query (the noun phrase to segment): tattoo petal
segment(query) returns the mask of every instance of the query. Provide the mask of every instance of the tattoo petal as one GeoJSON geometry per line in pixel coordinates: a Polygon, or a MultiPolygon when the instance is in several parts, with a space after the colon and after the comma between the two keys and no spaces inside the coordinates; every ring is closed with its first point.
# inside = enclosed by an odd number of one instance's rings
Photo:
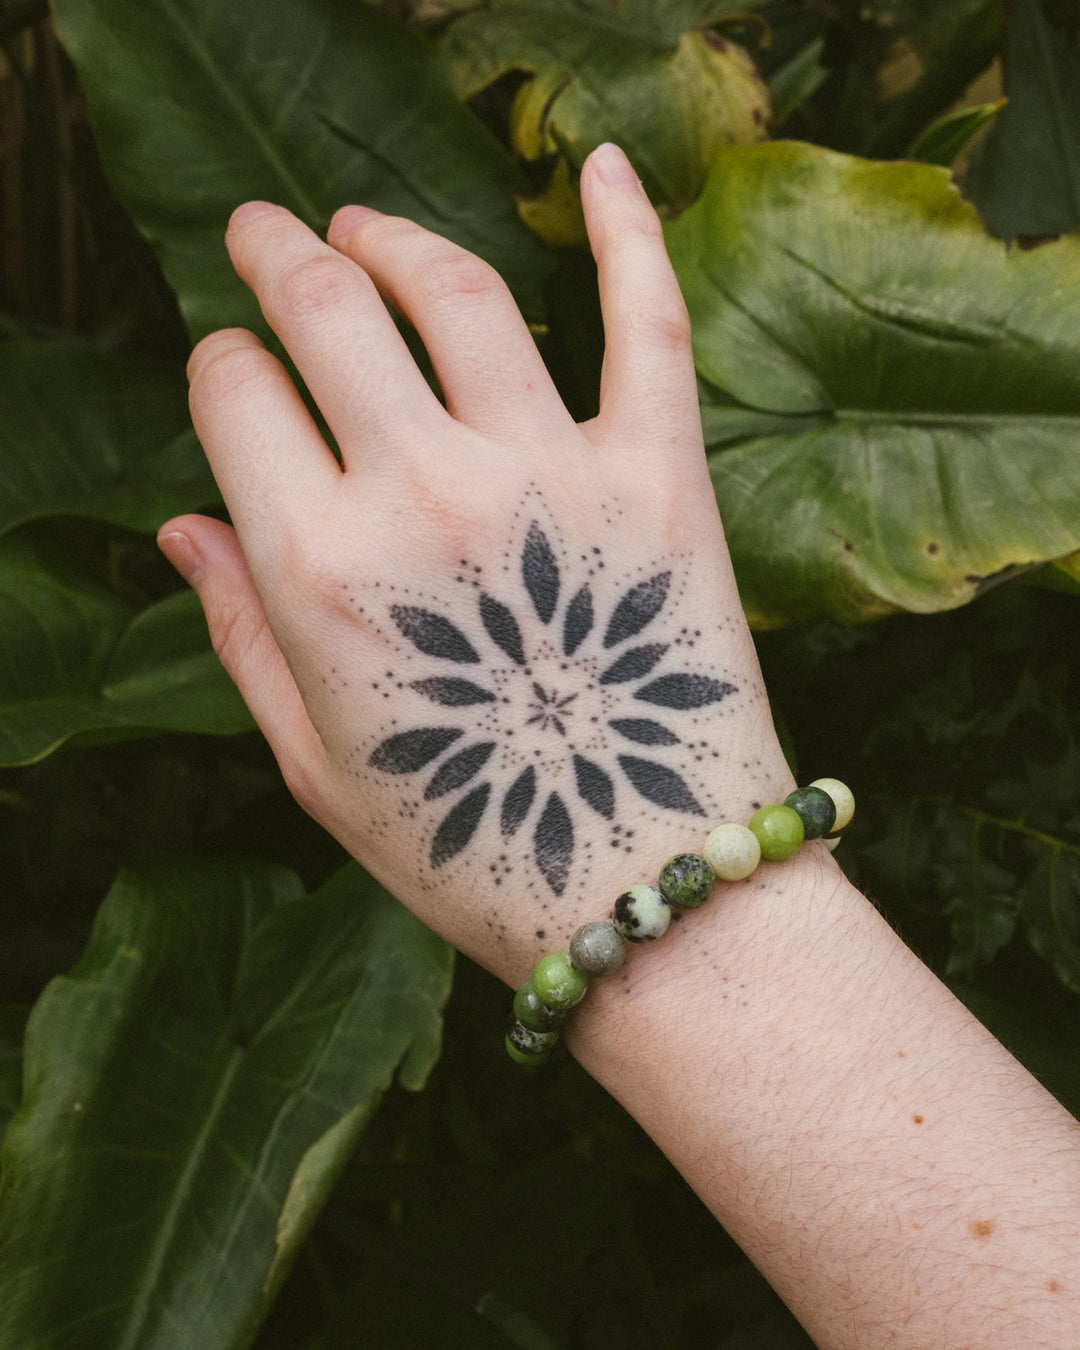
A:
{"type": "Polygon", "coordinates": [[[610,648],[637,634],[659,613],[665,603],[671,578],[671,571],[665,571],[637,584],[623,595],[612,614],[603,642],[604,648],[610,648]]]}
{"type": "Polygon", "coordinates": [[[634,698],[662,707],[681,710],[695,709],[721,700],[727,695],[735,691],[735,685],[698,674],[679,673],[661,676],[635,692],[634,698]]]}
{"type": "Polygon", "coordinates": [[[454,741],[464,734],[460,728],[430,728],[426,727],[393,735],[383,741],[372,751],[368,762],[374,768],[386,773],[401,774],[416,772],[434,759],[454,741]]]}
{"type": "Polygon", "coordinates": [[[537,614],[543,623],[549,623],[554,613],[559,593],[559,572],[557,562],[548,540],[535,520],[530,525],[522,551],[522,577],[537,614]]]}
{"type": "Polygon", "coordinates": [[[580,755],[575,754],[573,760],[578,795],[588,805],[606,819],[611,820],[614,814],[614,785],[609,775],[599,766],[580,755]]]}
{"type": "Polygon", "coordinates": [[[568,656],[572,655],[591,631],[594,620],[594,612],[591,592],[589,586],[585,583],[571,600],[567,608],[564,622],[563,645],[564,654],[568,656]]]}
{"type": "Polygon", "coordinates": [[[663,745],[668,746],[680,743],[679,737],[661,724],[651,719],[643,718],[621,718],[609,720],[609,725],[617,732],[629,740],[642,745],[663,745]]]}
{"type": "Polygon", "coordinates": [[[495,742],[486,742],[466,747],[453,755],[442,764],[433,776],[424,793],[425,800],[433,800],[463,785],[476,775],[487,762],[495,748],[495,742]]]}
{"type": "Polygon", "coordinates": [[[557,793],[552,793],[549,797],[537,825],[534,837],[534,851],[537,865],[554,893],[558,896],[562,894],[566,886],[573,854],[574,836],[572,822],[566,807],[557,793]]]}
{"type": "Polygon", "coordinates": [[[599,678],[599,683],[603,685],[626,682],[643,676],[651,671],[667,650],[667,644],[650,644],[628,650],[603,672],[599,678]]]}
{"type": "Polygon", "coordinates": [[[470,681],[457,677],[431,677],[411,682],[409,686],[441,706],[456,707],[495,701],[495,695],[470,681]]]}
{"type": "Polygon", "coordinates": [[[524,665],[526,660],[520,628],[512,613],[506,605],[485,593],[480,600],[481,619],[487,632],[498,647],[518,665],[524,665]]]}
{"type": "Polygon", "coordinates": [[[635,790],[647,800],[658,806],[698,816],[705,816],[705,812],[681,776],[662,764],[628,755],[618,755],[618,762],[635,790]]]}
{"type": "Polygon", "coordinates": [[[391,617],[401,633],[424,654],[439,657],[460,663],[478,663],[481,658],[458,628],[445,618],[420,607],[413,606],[393,605],[390,609],[391,617]]]}
{"type": "Polygon", "coordinates": [[[466,847],[476,830],[484,813],[492,786],[485,782],[474,789],[458,802],[442,821],[435,833],[430,850],[430,861],[433,868],[437,868],[466,847]]]}
{"type": "Polygon", "coordinates": [[[514,834],[526,817],[532,805],[536,792],[536,775],[534,767],[529,765],[517,778],[507,791],[502,804],[500,822],[503,835],[508,837],[514,834]]]}

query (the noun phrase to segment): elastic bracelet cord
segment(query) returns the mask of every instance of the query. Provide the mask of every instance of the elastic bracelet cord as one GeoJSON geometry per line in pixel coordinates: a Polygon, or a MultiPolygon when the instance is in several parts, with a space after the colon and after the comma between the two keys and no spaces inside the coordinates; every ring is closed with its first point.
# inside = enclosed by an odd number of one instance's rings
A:
{"type": "Polygon", "coordinates": [[[791,793],[783,803],[758,808],[746,826],[729,822],[715,827],[705,839],[701,854],[681,853],[671,858],[660,871],[656,885],[634,884],[616,899],[610,920],[589,922],[575,930],[567,951],[543,956],[515,995],[506,1038],[507,1052],[516,1063],[529,1066],[544,1063],[559,1041],[561,1024],[566,1014],[584,998],[591,979],[616,973],[624,963],[627,941],[643,945],[662,937],[670,925],[673,910],[695,910],[710,900],[718,881],[734,882],[747,879],[762,861],[783,861],[794,855],[806,840],[824,839],[832,849],[853,817],[855,804],[851,790],[839,780],[824,777],[791,793]]]}

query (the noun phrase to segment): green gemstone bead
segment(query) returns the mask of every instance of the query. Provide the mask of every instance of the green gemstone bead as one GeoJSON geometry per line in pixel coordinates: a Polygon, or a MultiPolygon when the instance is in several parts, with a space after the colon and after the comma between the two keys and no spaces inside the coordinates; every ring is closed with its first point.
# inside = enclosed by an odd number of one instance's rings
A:
{"type": "Polygon", "coordinates": [[[564,1012],[579,1003],[587,991],[589,982],[586,975],[574,967],[568,953],[552,953],[538,960],[531,977],[531,984],[540,1001],[553,1011],[564,1012]]]}
{"type": "Polygon", "coordinates": [[[691,910],[701,907],[711,897],[717,876],[708,861],[702,856],[690,852],[673,856],[661,869],[658,880],[658,887],[667,903],[674,908],[691,910]]]}
{"type": "Polygon", "coordinates": [[[576,969],[591,977],[601,977],[616,973],[623,965],[625,958],[625,943],[623,938],[609,922],[597,921],[582,925],[572,936],[569,946],[570,959],[576,969]]]}
{"type": "Polygon", "coordinates": [[[836,816],[831,833],[838,834],[846,828],[852,819],[855,808],[854,796],[849,788],[842,782],[833,778],[819,778],[810,785],[824,791],[831,797],[836,807],[836,816]]]}
{"type": "Polygon", "coordinates": [[[650,886],[639,884],[620,895],[616,901],[613,912],[613,924],[620,934],[629,941],[643,943],[655,940],[664,935],[671,921],[671,910],[660,891],[650,886]]]}
{"type": "Polygon", "coordinates": [[[515,1018],[526,1027],[533,1031],[540,1032],[551,1031],[558,1027],[562,1019],[562,1014],[546,1006],[537,995],[530,979],[519,988],[514,997],[513,1010],[515,1018]]]}
{"type": "Polygon", "coordinates": [[[803,823],[797,812],[785,805],[778,804],[765,806],[756,811],[747,826],[756,836],[760,845],[762,857],[769,861],[782,861],[792,856],[802,844],[804,837],[803,823]]]}
{"type": "Polygon", "coordinates": [[[787,797],[784,803],[798,814],[803,823],[805,839],[810,840],[821,838],[833,830],[836,817],[836,806],[831,796],[819,787],[809,786],[798,789],[787,797]]]}
{"type": "Polygon", "coordinates": [[[547,1057],[559,1040],[559,1031],[537,1031],[529,1028],[512,1016],[508,1025],[506,1036],[508,1045],[535,1061],[539,1057],[547,1057]]]}

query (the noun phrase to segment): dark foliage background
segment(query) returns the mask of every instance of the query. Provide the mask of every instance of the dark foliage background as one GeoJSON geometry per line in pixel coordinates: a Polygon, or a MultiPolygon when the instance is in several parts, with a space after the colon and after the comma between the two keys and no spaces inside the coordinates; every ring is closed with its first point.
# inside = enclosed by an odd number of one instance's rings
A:
{"type": "Polygon", "coordinates": [[[288,0],[3,0],[0,9],[0,1124],[0,1350],[136,1347],[700,1347],[783,1350],[810,1342],[635,1124],[569,1061],[522,1079],[500,1054],[505,990],[436,941],[302,815],[209,650],[199,609],[155,550],[152,531],[169,513],[220,507],[186,415],[182,368],[192,340],[218,324],[262,322],[228,269],[220,238],[230,208],[249,195],[283,200],[317,227],[348,198],[409,214],[475,248],[508,276],[571,408],[589,414],[601,345],[574,184],[584,154],[605,137],[625,144],[662,211],[693,319],[710,464],[779,724],[800,779],[834,773],[854,785],[860,810],[838,857],[916,948],[1074,1112],[1080,1111],[1080,456],[1080,21],[1058,0],[843,0],[675,1],[288,0]]]}

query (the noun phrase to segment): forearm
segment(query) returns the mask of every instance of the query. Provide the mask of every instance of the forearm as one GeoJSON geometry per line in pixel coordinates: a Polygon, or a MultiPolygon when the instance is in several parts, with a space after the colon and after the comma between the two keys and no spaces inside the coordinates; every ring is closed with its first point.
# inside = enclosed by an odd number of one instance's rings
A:
{"type": "Polygon", "coordinates": [[[965,1010],[846,881],[818,844],[787,864],[766,866],[742,886],[723,888],[706,909],[687,916],[664,943],[635,957],[617,982],[598,982],[575,1018],[568,1042],[581,1061],[633,1114],[769,1279],[822,1347],[1062,1347],[1080,1344],[1080,1127],[965,1010]]]}

